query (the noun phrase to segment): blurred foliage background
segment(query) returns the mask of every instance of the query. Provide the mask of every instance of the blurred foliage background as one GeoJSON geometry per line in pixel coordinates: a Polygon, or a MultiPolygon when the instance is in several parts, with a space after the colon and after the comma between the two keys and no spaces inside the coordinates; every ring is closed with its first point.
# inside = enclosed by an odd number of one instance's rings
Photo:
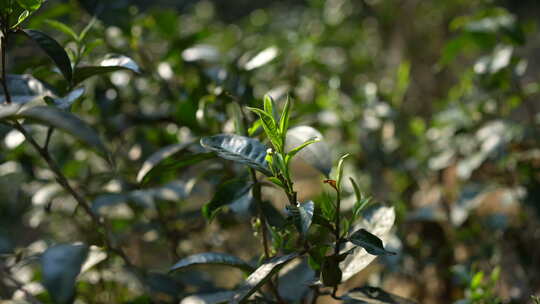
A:
{"type": "MultiPolygon", "coordinates": [[[[211,197],[216,185],[233,177],[230,166],[210,160],[194,160],[180,152],[139,183],[136,175],[144,160],[160,148],[203,136],[234,130],[232,101],[258,107],[267,91],[280,103],[288,93],[295,100],[292,125],[309,124],[321,131],[332,148],[333,159],[350,152],[353,160],[346,163],[345,174],[357,178],[363,191],[397,208],[397,221],[389,244],[399,255],[380,259],[343,285],[343,290],[368,283],[420,303],[528,303],[540,290],[540,123],[539,32],[540,3],[536,1],[471,0],[433,1],[408,0],[172,1],[82,0],[78,1],[47,1],[26,26],[47,32],[69,50],[75,47],[69,36],[47,23],[49,19],[61,21],[79,32],[95,17],[82,63],[92,63],[109,53],[127,54],[144,70],[141,75],[120,71],[85,82],[86,93],[73,109],[98,131],[114,155],[116,166],[113,171],[103,159],[70,137],[58,132],[51,139],[51,150],[66,176],[75,182],[78,189],[93,200],[93,209],[101,213],[135,264],[149,270],[146,289],[123,268],[122,261],[92,247],[93,265],[79,275],[77,303],[117,303],[178,302],[188,294],[232,288],[243,279],[240,272],[202,267],[169,275],[166,270],[181,257],[204,251],[230,252],[248,260],[260,251],[246,214],[230,211],[208,225],[199,210],[211,197]]],[[[51,301],[39,283],[40,271],[32,259],[52,244],[77,241],[100,245],[89,221],[55,182],[49,170],[18,132],[0,124],[0,254],[9,255],[15,276],[42,301],[51,301]]],[[[62,76],[51,72],[51,62],[22,40],[8,49],[10,74],[28,74],[58,87],[62,76]]],[[[302,200],[321,196],[321,176],[298,164],[295,180],[302,200]]],[[[25,296],[0,278],[0,298],[17,302],[25,296]]],[[[45,137],[46,127],[29,126],[37,136],[45,137]]],[[[271,191],[265,194],[279,206],[282,199],[271,191]]],[[[320,303],[332,302],[322,296],[320,303]]]]}

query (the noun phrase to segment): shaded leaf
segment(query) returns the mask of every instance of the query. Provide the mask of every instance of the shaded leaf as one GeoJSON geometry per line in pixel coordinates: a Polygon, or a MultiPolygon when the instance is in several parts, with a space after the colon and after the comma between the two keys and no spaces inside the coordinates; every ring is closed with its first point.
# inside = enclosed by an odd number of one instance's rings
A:
{"type": "Polygon", "coordinates": [[[35,106],[21,111],[11,118],[23,118],[36,121],[40,123],[60,129],[71,134],[89,146],[94,148],[105,155],[108,155],[106,149],[97,133],[87,124],[82,120],[76,116],[68,112],[51,107],[45,106],[35,106]]]}
{"type": "MultiPolygon", "coordinates": [[[[307,163],[322,172],[325,176],[329,176],[332,166],[332,162],[330,150],[327,144],[323,140],[308,146],[298,153],[298,157],[302,159],[307,163]]],[[[324,139],[323,138],[322,134],[314,128],[307,126],[298,126],[288,130],[286,137],[286,145],[285,149],[288,151],[314,138],[324,139]]]]}
{"type": "MultiPolygon", "coordinates": [[[[363,220],[358,223],[353,224],[352,230],[355,231],[364,228],[384,241],[387,239],[388,234],[394,223],[395,219],[395,212],[393,207],[388,207],[380,205],[375,205],[364,212],[363,220]]],[[[343,272],[343,281],[347,280],[370,264],[377,256],[368,253],[365,249],[358,247],[351,243],[347,243],[341,252],[353,251],[346,257],[344,261],[339,264],[343,272]]]]}
{"type": "Polygon", "coordinates": [[[167,146],[155,152],[146,159],[143,164],[137,175],[137,182],[141,182],[146,175],[159,163],[163,160],[173,155],[178,152],[182,151],[194,142],[188,142],[186,143],[181,143],[167,146]]]}
{"type": "Polygon", "coordinates": [[[313,218],[315,206],[313,201],[309,201],[304,203],[298,203],[297,206],[287,206],[287,209],[291,215],[294,223],[300,233],[305,237],[311,225],[313,218]]]}
{"type": "Polygon", "coordinates": [[[39,46],[53,61],[59,69],[66,80],[71,83],[73,75],[72,67],[71,62],[66,52],[62,46],[55,40],[41,31],[28,29],[22,31],[32,40],[39,45],[39,46]]]}
{"type": "Polygon", "coordinates": [[[121,70],[126,70],[131,71],[137,73],[142,73],[140,68],[134,60],[126,56],[120,55],[109,55],[100,62],[99,66],[93,66],[77,67],[74,72],[74,84],[77,84],[85,80],[90,77],[109,73],[121,70]]]}
{"type": "MultiPolygon", "coordinates": [[[[23,104],[39,98],[43,98],[45,96],[54,96],[54,94],[40,81],[31,75],[25,74],[23,75],[7,75],[7,84],[11,99],[12,102],[15,103],[23,104]]],[[[6,102],[3,86],[0,86],[0,103],[6,102]]]]}
{"type": "Polygon", "coordinates": [[[255,269],[250,265],[237,257],[228,254],[220,253],[201,253],[189,256],[181,260],[171,267],[169,271],[176,271],[190,266],[197,265],[223,265],[235,267],[243,270],[244,271],[250,272],[255,269]]]}
{"type": "Polygon", "coordinates": [[[253,183],[243,178],[231,180],[220,185],[211,201],[203,206],[202,211],[203,215],[209,220],[212,220],[220,209],[224,206],[233,204],[248,195],[253,183]]]}
{"type": "Polygon", "coordinates": [[[377,237],[366,230],[362,228],[352,234],[349,240],[351,242],[358,246],[362,247],[369,253],[373,255],[380,255],[395,254],[395,253],[385,250],[382,240],[377,237]]]}
{"type": "Polygon", "coordinates": [[[233,303],[240,303],[246,300],[252,294],[257,290],[277,271],[285,264],[289,262],[300,255],[297,253],[292,253],[290,254],[273,258],[263,264],[254,271],[235,292],[234,296],[230,302],[233,303]]]}
{"type": "Polygon", "coordinates": [[[88,247],[84,245],[78,245],[64,244],[52,247],[46,250],[41,257],[41,261],[43,276],[43,284],[50,294],[55,303],[70,303],[75,295],[75,285],[76,279],[87,256],[88,251],[88,247]]]}
{"type": "Polygon", "coordinates": [[[45,23],[57,30],[60,31],[69,36],[74,40],[77,41],[78,39],[78,35],[67,25],[63,23],[56,20],[51,19],[47,19],[46,21],[45,19],[45,23]]]}
{"type": "Polygon", "coordinates": [[[366,287],[356,288],[351,290],[346,294],[342,296],[345,304],[414,304],[417,302],[410,300],[386,292],[380,288],[365,286],[366,287]]]}
{"type": "Polygon", "coordinates": [[[268,167],[267,163],[265,159],[266,155],[267,147],[257,140],[242,136],[229,134],[222,134],[208,137],[203,137],[200,141],[201,145],[208,150],[216,152],[222,158],[235,161],[246,165],[260,171],[266,175],[271,176],[272,174],[268,167]]]}

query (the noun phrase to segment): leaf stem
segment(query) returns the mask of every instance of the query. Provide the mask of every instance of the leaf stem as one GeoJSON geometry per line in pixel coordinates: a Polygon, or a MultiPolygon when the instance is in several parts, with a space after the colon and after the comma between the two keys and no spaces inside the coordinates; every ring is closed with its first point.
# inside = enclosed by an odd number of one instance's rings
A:
{"type": "Polygon", "coordinates": [[[1,47],[1,58],[2,64],[1,79],[1,83],[3,87],[6,103],[10,104],[12,102],[11,98],[7,84],[6,67],[6,54],[7,44],[9,29],[9,15],[6,15],[2,20],[2,36],[0,41],[1,47]]]}
{"type": "MultiPolygon", "coordinates": [[[[340,211],[341,197],[340,192],[338,188],[336,188],[336,201],[335,222],[335,227],[334,231],[335,237],[334,255],[337,256],[339,255],[341,241],[341,237],[340,226],[341,226],[340,219],[340,211]]],[[[332,293],[332,297],[336,299],[338,299],[337,294],[338,284],[336,284],[333,288],[332,293]]]]}

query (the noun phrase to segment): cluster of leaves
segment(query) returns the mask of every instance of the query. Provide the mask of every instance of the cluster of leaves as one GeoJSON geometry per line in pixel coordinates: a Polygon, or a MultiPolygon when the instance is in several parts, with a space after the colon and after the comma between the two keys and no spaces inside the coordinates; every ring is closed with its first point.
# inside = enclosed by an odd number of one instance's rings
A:
{"type": "Polygon", "coordinates": [[[536,258],[538,199],[538,109],[535,103],[539,90],[530,41],[537,31],[534,22],[527,22],[511,7],[530,4],[512,4],[504,8],[483,0],[396,4],[391,1],[318,0],[263,6],[235,21],[222,22],[220,4],[201,0],[184,12],[151,7],[143,1],[1,1],[2,49],[8,53],[0,88],[0,195],[6,199],[0,203],[0,297],[46,302],[86,301],[91,302],[225,302],[231,299],[295,303],[314,295],[339,297],[347,303],[408,301],[373,287],[354,288],[339,295],[335,287],[361,272],[374,281],[425,303],[448,303],[463,298],[523,303],[539,284],[533,271],[540,266],[536,258]],[[509,288],[494,289],[491,283],[457,285],[447,269],[477,265],[504,265],[498,283],[509,288]],[[391,201],[394,208],[371,204],[363,191],[382,201],[391,201]],[[379,254],[385,270],[365,269],[379,254]],[[340,159],[332,175],[333,160],[348,152],[352,156],[340,159]],[[521,296],[503,294],[511,288],[522,290],[521,296]],[[233,267],[199,267],[208,263],[233,267]],[[390,231],[397,216],[397,230],[390,231]]]}

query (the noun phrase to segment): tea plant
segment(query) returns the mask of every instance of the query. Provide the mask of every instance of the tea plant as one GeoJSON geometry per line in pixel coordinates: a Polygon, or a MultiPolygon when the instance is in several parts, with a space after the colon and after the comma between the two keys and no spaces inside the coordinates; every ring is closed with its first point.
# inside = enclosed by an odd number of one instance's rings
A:
{"type": "MultiPolygon", "coordinates": [[[[370,201],[361,192],[354,179],[349,179],[357,196],[350,217],[345,218],[341,211],[341,197],[343,193],[343,164],[348,155],[341,157],[335,171],[335,178],[323,181],[335,192],[335,199],[323,199],[317,205],[313,201],[299,202],[292,177],[291,163],[295,157],[301,157],[326,175],[330,173],[331,165],[327,162],[328,148],[319,138],[309,138],[309,134],[320,134],[316,130],[306,126],[289,130],[289,123],[292,106],[288,97],[279,116],[275,101],[268,94],[264,99],[264,109],[246,107],[250,111],[256,113],[259,118],[250,129],[253,134],[258,127],[263,129],[269,146],[254,138],[233,134],[222,134],[201,138],[201,145],[224,159],[248,166],[250,179],[243,177],[238,180],[225,182],[212,200],[203,207],[203,214],[211,221],[223,207],[236,203],[249,193],[255,205],[257,221],[255,228],[260,231],[263,254],[258,265],[253,266],[232,255],[220,253],[204,253],[193,255],[179,261],[171,270],[175,271],[196,264],[223,264],[241,268],[249,274],[245,282],[233,292],[221,294],[221,301],[229,301],[233,303],[246,302],[254,293],[259,302],[269,298],[280,303],[286,303],[276,286],[280,284],[293,284],[305,289],[309,283],[313,289],[312,295],[305,291],[304,296],[315,300],[320,295],[328,294],[339,300],[337,288],[343,279],[349,278],[368,264],[371,256],[395,254],[385,249],[380,238],[359,225],[359,220],[370,201]],[[278,279],[278,270],[290,261],[308,256],[310,267],[314,270],[312,279],[302,282],[290,282],[278,279]],[[286,218],[282,225],[273,225],[280,213],[270,211],[273,207],[261,197],[261,187],[266,186],[264,178],[283,191],[288,199],[286,218]],[[320,281],[315,280],[316,273],[320,273],[320,281]],[[262,289],[266,283],[267,290],[262,289]]],[[[378,207],[379,214],[371,218],[373,227],[383,236],[394,222],[392,208],[378,207]],[[376,220],[387,220],[381,224],[376,220]]],[[[237,131],[247,129],[242,125],[246,116],[240,107],[236,113],[237,131]]]]}

